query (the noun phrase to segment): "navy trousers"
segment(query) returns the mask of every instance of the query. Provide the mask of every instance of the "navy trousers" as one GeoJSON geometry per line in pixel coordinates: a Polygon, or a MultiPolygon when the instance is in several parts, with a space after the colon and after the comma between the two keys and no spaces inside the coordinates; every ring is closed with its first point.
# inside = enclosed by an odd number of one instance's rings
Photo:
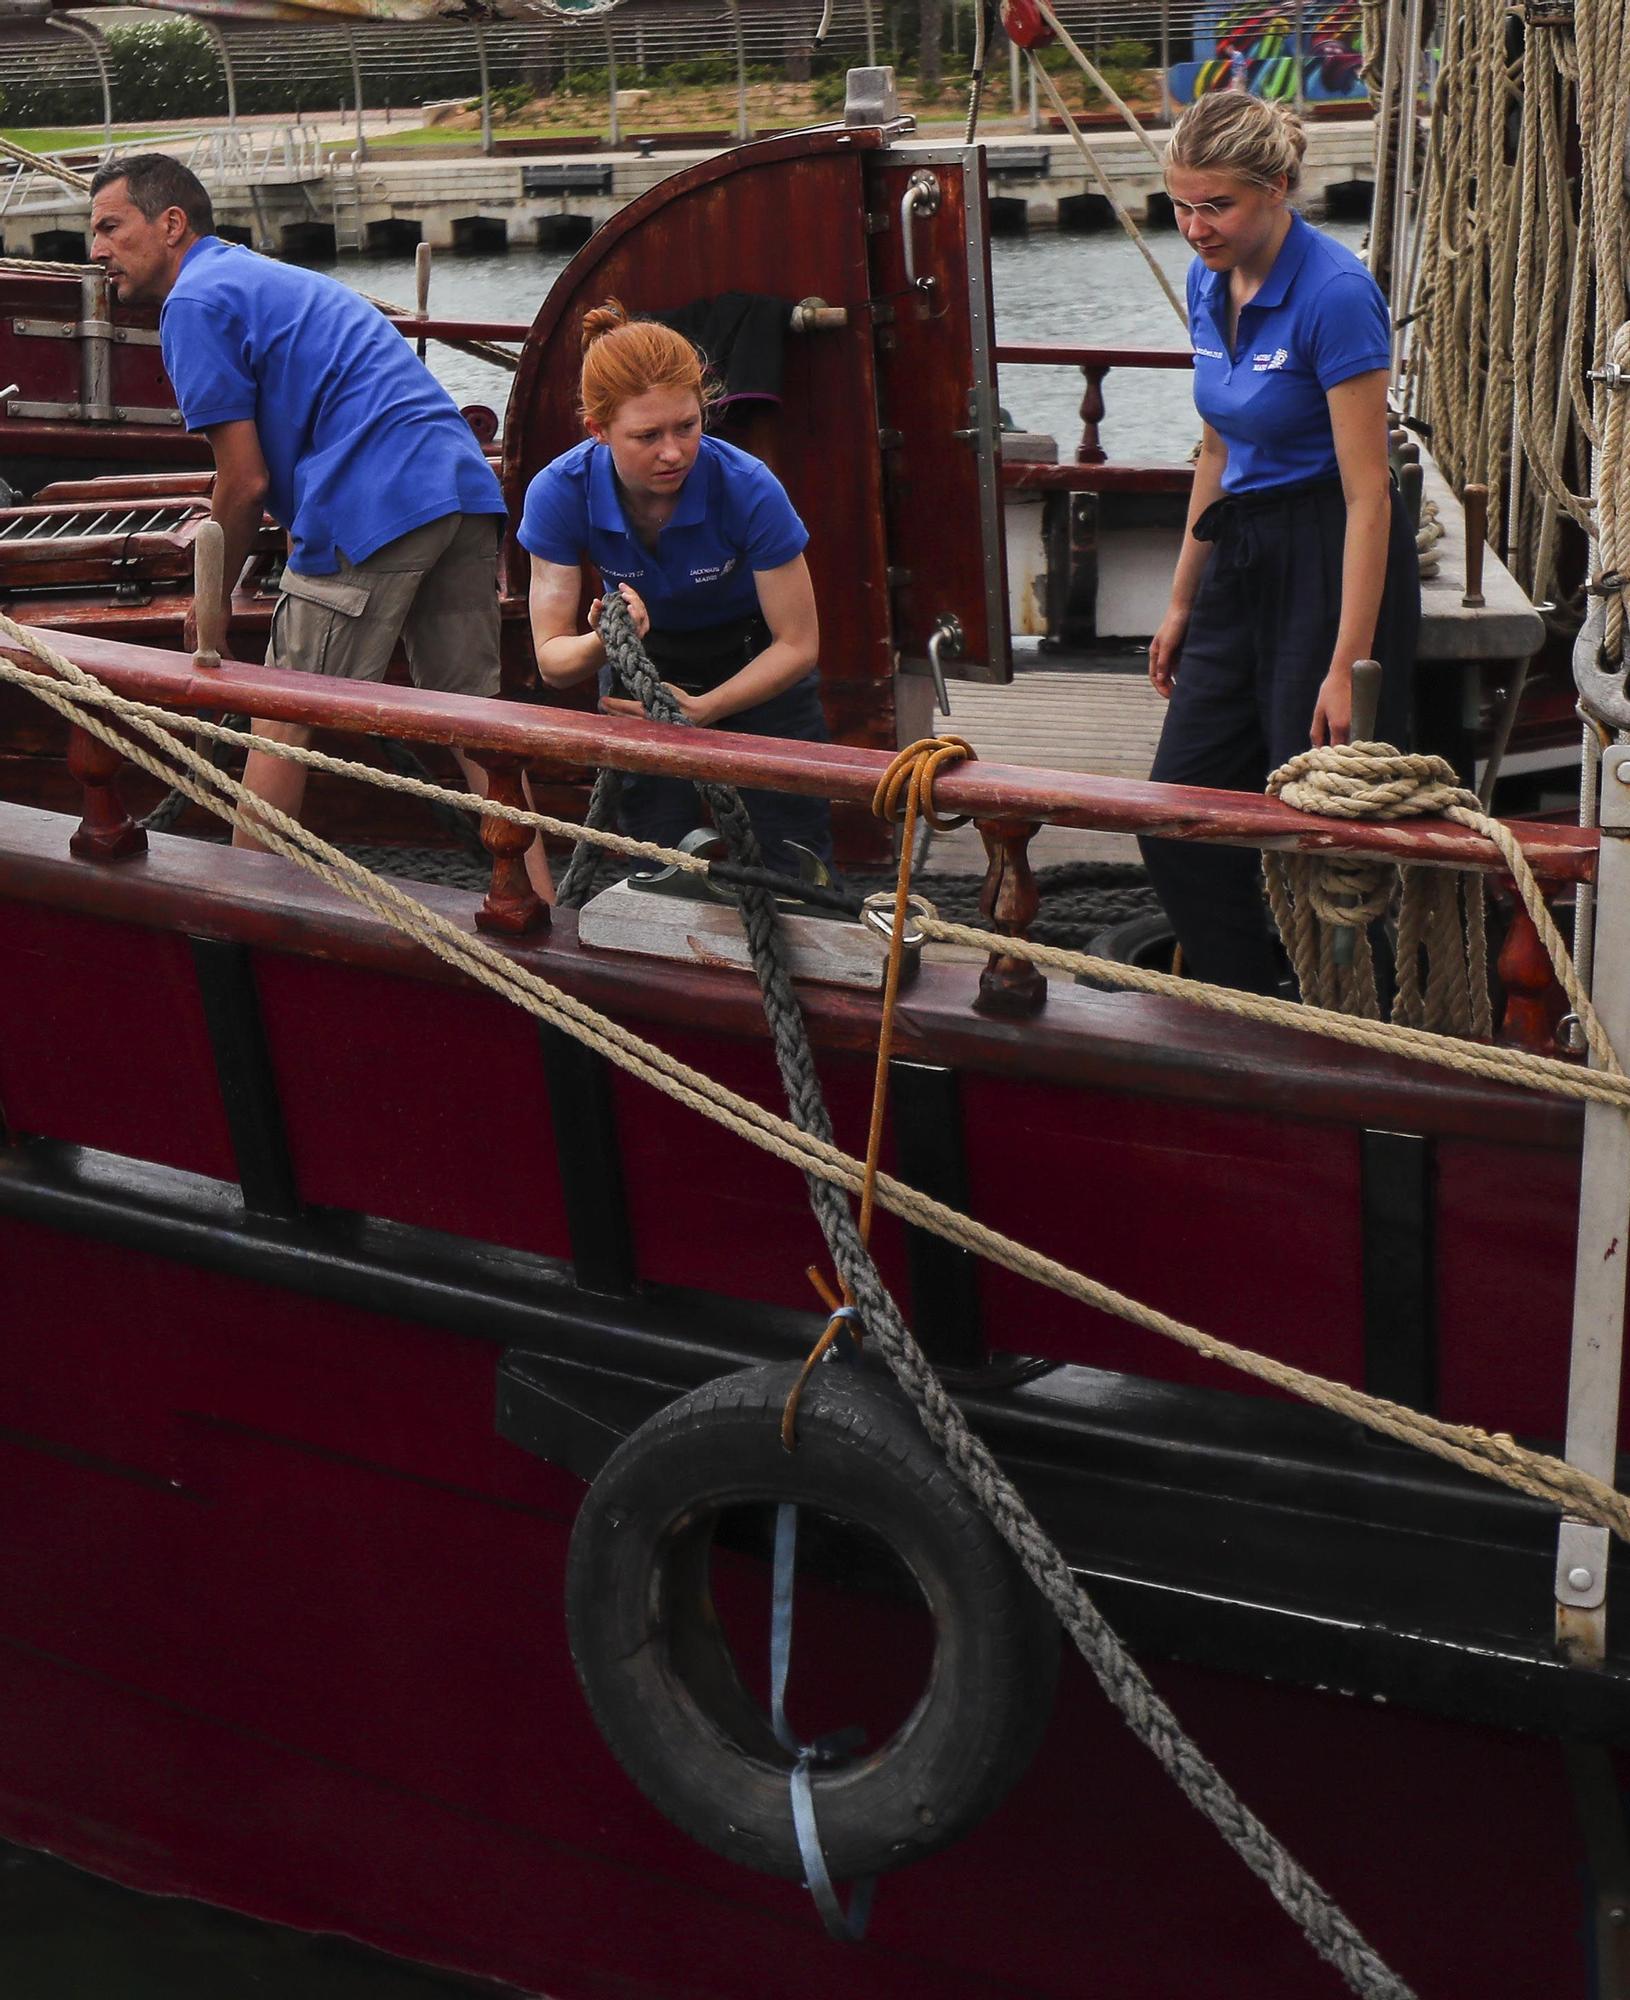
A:
{"type": "MultiPolygon", "coordinates": [[[[795,841],[829,863],[833,851],[829,801],[744,787],[741,794],[768,866],[796,875],[796,858],[787,852],[785,842],[795,841]]],[[[625,778],[621,801],[622,829],[632,836],[674,846],[690,830],[706,823],[706,812],[691,781],[633,774],[625,778]]],[[[820,698],[818,675],[811,673],[791,688],[716,725],[720,732],[820,742],[829,740],[820,698]]]]}
{"type": "MultiPolygon", "coordinates": [[[[1196,522],[1197,537],[1214,542],[1196,598],[1151,776],[1162,783],[1261,792],[1271,770],[1306,748],[1319,689],[1328,671],[1339,628],[1346,507],[1339,478],[1266,493],[1225,498],[1196,522]]],[[[1269,928],[1261,887],[1260,857],[1255,850],[1146,838],[1139,842],[1151,880],[1174,927],[1188,971],[1207,982],[1271,994],[1283,975],[1283,958],[1269,928]]],[[[1419,572],[1415,538],[1400,496],[1393,490],[1385,588],[1372,651],[1384,670],[1376,736],[1407,748],[1411,680],[1420,618],[1419,572]]]]}

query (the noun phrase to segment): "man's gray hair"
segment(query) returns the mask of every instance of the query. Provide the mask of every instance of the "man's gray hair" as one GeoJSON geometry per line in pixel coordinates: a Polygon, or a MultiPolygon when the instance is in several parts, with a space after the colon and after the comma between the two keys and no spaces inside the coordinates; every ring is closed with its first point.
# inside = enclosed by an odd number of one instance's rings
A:
{"type": "Polygon", "coordinates": [[[166,154],[151,152],[116,159],[97,171],[91,183],[91,195],[122,181],[127,184],[130,201],[148,221],[154,221],[166,210],[173,207],[181,209],[194,233],[201,236],[214,234],[215,224],[211,199],[201,181],[188,168],[166,154]]]}

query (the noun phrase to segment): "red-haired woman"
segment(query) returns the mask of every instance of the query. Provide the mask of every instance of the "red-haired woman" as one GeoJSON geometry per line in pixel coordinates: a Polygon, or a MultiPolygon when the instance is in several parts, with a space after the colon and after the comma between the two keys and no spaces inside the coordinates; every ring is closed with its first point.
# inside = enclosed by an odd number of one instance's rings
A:
{"type": "MultiPolygon", "coordinates": [[[[605,710],[639,715],[639,704],[611,692],[596,606],[584,631],[578,617],[584,563],[628,601],[650,657],[691,724],[741,733],[826,741],[816,670],[820,637],[813,589],[803,553],[809,536],[778,480],[760,461],[703,431],[707,390],[701,357],[683,336],[655,322],[634,320],[613,300],[585,316],[580,407],[588,438],[538,473],[527,490],[518,538],[532,557],[530,614],[539,673],[550,686],[567,687],[600,672],[605,710]]],[[[787,841],[830,857],[830,817],[826,802],[749,789],[742,793],[770,866],[795,867],[787,841]]],[[[621,805],[625,831],[672,845],[699,822],[695,789],[686,781],[641,776],[625,780],[621,805]]]]}

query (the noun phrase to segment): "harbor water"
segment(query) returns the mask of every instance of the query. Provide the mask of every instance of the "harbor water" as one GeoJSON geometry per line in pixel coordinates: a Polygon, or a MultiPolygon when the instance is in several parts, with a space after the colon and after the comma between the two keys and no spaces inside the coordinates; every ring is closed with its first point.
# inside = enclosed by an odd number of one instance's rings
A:
{"type": "MultiPolygon", "coordinates": [[[[1187,335],[1131,240],[1118,231],[1086,234],[1049,232],[994,239],[991,246],[997,342],[1053,342],[1073,345],[1185,349],[1187,335]]],[[[1199,433],[1185,371],[1127,370],[1112,372],[1104,387],[1107,415],[1101,427],[1102,442],[1112,461],[1186,462],[1199,433]]],[[[433,268],[430,311],[465,317],[530,322],[568,258],[564,256],[515,251],[494,255],[442,255],[433,268]]],[[[1007,367],[1000,374],[1000,399],[1017,427],[1055,435],[1067,461],[1080,434],[1081,376],[1069,367],[1007,367]]],[[[512,378],[500,368],[432,344],[429,363],[459,403],[485,402],[502,415],[512,378]]],[[[413,308],[414,262],[405,258],[341,262],[334,274],[377,297],[413,308]]],[[[1175,230],[1152,231],[1146,239],[1180,298],[1191,253],[1175,230]]],[[[1331,236],[1358,251],[1365,231],[1358,222],[1322,225],[1331,236]]]]}

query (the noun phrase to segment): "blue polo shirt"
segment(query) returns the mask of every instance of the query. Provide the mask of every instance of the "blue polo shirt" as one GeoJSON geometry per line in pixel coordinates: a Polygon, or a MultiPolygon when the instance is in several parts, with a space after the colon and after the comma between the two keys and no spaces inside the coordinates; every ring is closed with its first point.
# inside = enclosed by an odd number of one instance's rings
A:
{"type": "Polygon", "coordinates": [[[1235,494],[1316,480],[1339,472],[1325,392],[1345,379],[1390,365],[1390,322],[1383,294],[1363,264],[1349,251],[1294,214],[1273,266],[1254,299],[1240,311],[1233,353],[1227,342],[1229,273],[1210,271],[1198,257],[1189,267],[1187,287],[1190,334],[1195,353],[1194,392],[1198,412],[1228,446],[1223,490],[1235,494]]]}
{"type": "Polygon", "coordinates": [[[623,513],[610,448],[587,439],[538,472],[527,488],[518,538],[524,548],[548,562],[569,566],[586,560],[596,568],[608,589],[624,581],[640,593],[656,630],[695,631],[751,615],[759,609],[754,573],[778,568],[803,553],[810,536],[777,478],[761,461],[723,441],[704,434],[696,462],[680,489],[675,510],[650,550],[634,535],[623,513]]]}
{"type": "Polygon", "coordinates": [[[160,317],[163,361],[189,431],[238,420],[254,421],[269,475],[268,509],[289,532],[291,566],[310,575],[332,574],[339,554],[358,563],[409,531],[455,512],[502,515],[506,510],[498,482],[457,406],[382,312],[336,281],[210,236],[190,248],[160,317]]]}

